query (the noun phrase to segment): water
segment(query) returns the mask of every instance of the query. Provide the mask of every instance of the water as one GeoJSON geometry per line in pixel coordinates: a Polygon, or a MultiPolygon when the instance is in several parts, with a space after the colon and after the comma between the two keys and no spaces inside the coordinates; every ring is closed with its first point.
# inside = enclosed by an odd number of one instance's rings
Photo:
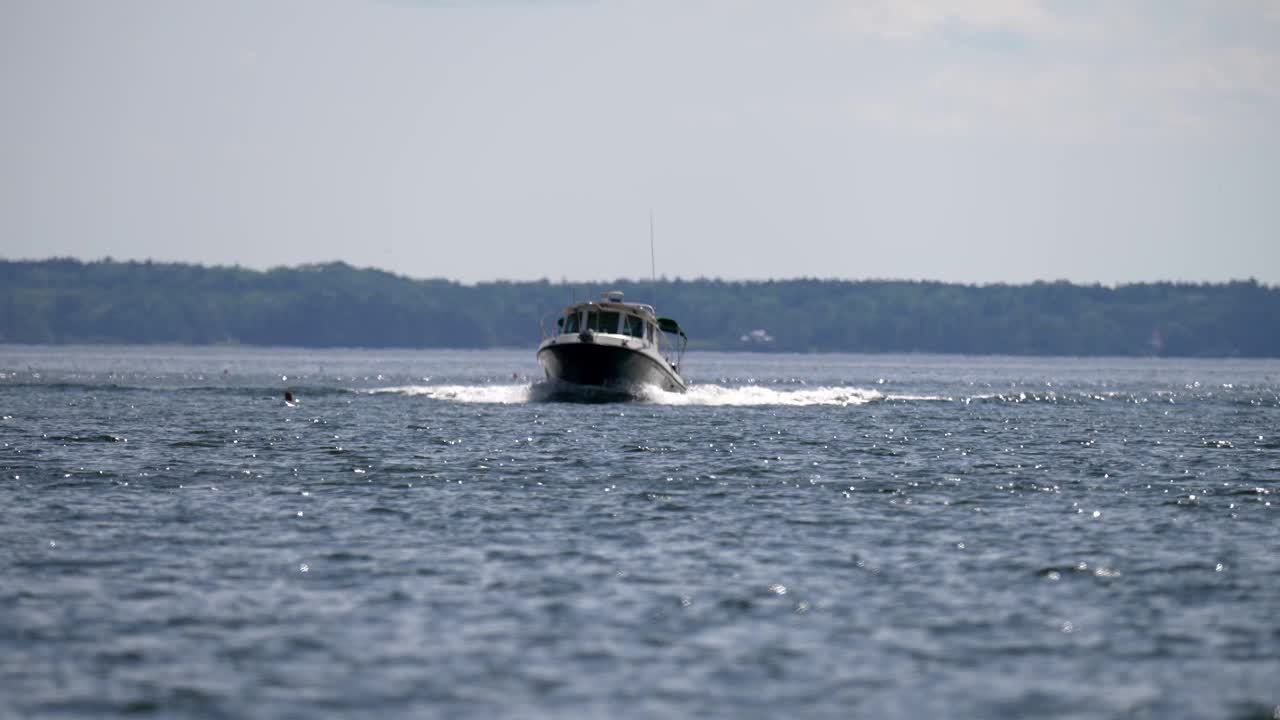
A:
{"type": "Polygon", "coordinates": [[[1280,699],[1280,362],[984,358],[908,356],[690,354],[685,370],[693,390],[624,404],[540,403],[532,352],[409,352],[0,346],[0,717],[1029,717],[1274,717],[1280,699]]]}

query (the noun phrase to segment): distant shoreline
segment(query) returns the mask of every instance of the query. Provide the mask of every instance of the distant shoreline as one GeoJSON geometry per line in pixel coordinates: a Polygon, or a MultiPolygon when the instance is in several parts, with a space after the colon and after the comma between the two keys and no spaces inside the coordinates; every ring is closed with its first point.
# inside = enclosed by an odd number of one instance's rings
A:
{"type": "Polygon", "coordinates": [[[690,335],[690,351],[903,354],[1033,357],[1280,357],[1280,290],[1251,280],[1217,284],[1149,283],[1110,287],[1062,282],[979,286],[913,281],[790,280],[737,282],[714,280],[617,281],[608,283],[492,282],[470,286],[443,280],[413,280],[378,270],[363,270],[339,263],[262,271],[194,265],[57,259],[40,261],[0,261],[0,343],[54,346],[75,344],[145,346],[474,350],[536,347],[540,323],[570,302],[616,288],[630,299],[655,304],[660,315],[675,317],[690,335]]]}
{"type": "MultiPolygon", "coordinates": [[[[423,347],[327,346],[220,344],[184,344],[165,342],[148,343],[86,342],[51,343],[20,343],[0,341],[0,368],[4,368],[3,354],[6,349],[29,350],[83,349],[158,350],[214,350],[293,353],[392,353],[396,354],[429,353],[528,353],[532,362],[534,349],[530,347],[423,347]]],[[[908,357],[919,359],[934,357],[940,359],[1038,360],[1085,361],[1155,361],[1166,360],[1172,362],[1199,361],[1208,362],[1231,361],[1263,362],[1280,360],[1280,356],[1180,356],[1158,355],[1054,355],[896,351],[833,351],[827,350],[793,351],[734,348],[702,348],[699,352],[708,355],[770,355],[782,357],[861,356],[871,358],[908,357]]],[[[696,360],[696,354],[686,358],[696,360]]]]}

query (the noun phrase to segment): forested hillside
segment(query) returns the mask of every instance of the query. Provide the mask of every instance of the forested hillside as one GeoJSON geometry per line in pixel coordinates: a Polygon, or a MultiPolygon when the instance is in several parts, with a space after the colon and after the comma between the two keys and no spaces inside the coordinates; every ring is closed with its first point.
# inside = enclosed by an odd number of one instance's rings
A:
{"type": "Polygon", "coordinates": [[[539,339],[539,319],[576,299],[595,298],[606,289],[624,290],[628,299],[656,304],[661,314],[677,318],[697,348],[797,351],[905,352],[1064,355],[1280,356],[1280,289],[1245,281],[1222,284],[1136,284],[1113,288],[1055,283],[971,286],[931,282],[802,280],[735,282],[702,279],[596,283],[496,282],[468,286],[444,280],[417,280],[337,263],[260,271],[194,265],[62,260],[0,262],[0,343],[157,343],[393,347],[534,347],[539,339]]]}

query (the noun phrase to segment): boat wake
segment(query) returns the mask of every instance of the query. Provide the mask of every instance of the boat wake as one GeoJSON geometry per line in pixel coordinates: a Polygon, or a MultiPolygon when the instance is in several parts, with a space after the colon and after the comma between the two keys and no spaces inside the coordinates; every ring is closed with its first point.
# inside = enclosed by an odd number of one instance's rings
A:
{"type": "Polygon", "coordinates": [[[852,387],[815,387],[799,389],[781,389],[751,385],[735,387],[706,384],[691,385],[686,393],[668,392],[654,386],[643,386],[631,395],[603,394],[583,388],[578,392],[553,383],[540,382],[500,385],[420,385],[382,388],[368,391],[372,394],[396,394],[463,403],[494,404],[515,404],[549,402],[609,402],[626,401],[657,405],[750,407],[755,406],[856,406],[887,399],[942,399],[929,397],[887,396],[875,390],[852,387]]]}
{"type": "Polygon", "coordinates": [[[799,389],[780,389],[757,386],[728,387],[717,385],[694,385],[685,393],[666,392],[654,387],[645,387],[640,401],[666,405],[734,406],[739,407],[762,406],[842,406],[861,405],[885,399],[883,394],[874,390],[850,387],[819,387],[799,389]]]}
{"type": "Polygon", "coordinates": [[[431,399],[467,403],[494,404],[517,404],[530,402],[530,383],[505,385],[418,385],[381,388],[367,391],[371,394],[394,394],[426,397],[431,399]]]}

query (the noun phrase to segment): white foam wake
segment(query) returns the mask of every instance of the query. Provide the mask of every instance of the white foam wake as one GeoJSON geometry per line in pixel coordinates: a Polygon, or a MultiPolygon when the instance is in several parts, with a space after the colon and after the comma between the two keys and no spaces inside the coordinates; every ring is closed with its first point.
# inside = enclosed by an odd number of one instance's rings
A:
{"type": "MultiPolygon", "coordinates": [[[[645,386],[635,398],[637,402],[664,405],[713,406],[854,406],[885,399],[886,395],[874,390],[850,387],[818,387],[798,389],[782,389],[759,386],[729,387],[711,384],[698,384],[690,387],[686,393],[666,392],[655,386],[645,386]]],[[[547,386],[540,382],[508,385],[418,385],[382,388],[368,391],[372,393],[390,393],[463,403],[514,404],[543,401],[551,396],[547,386]]]]}
{"type": "Polygon", "coordinates": [[[525,383],[509,385],[419,385],[381,388],[369,391],[372,394],[390,393],[411,396],[423,396],[439,400],[467,403],[500,404],[517,404],[530,402],[531,396],[531,384],[525,383]]]}
{"type": "Polygon", "coordinates": [[[882,393],[874,390],[848,387],[818,387],[799,389],[780,389],[758,386],[730,387],[700,384],[691,386],[686,393],[666,392],[656,387],[646,387],[642,396],[642,401],[668,405],[745,406],[812,406],[816,405],[837,406],[861,405],[885,398],[882,393]]]}

